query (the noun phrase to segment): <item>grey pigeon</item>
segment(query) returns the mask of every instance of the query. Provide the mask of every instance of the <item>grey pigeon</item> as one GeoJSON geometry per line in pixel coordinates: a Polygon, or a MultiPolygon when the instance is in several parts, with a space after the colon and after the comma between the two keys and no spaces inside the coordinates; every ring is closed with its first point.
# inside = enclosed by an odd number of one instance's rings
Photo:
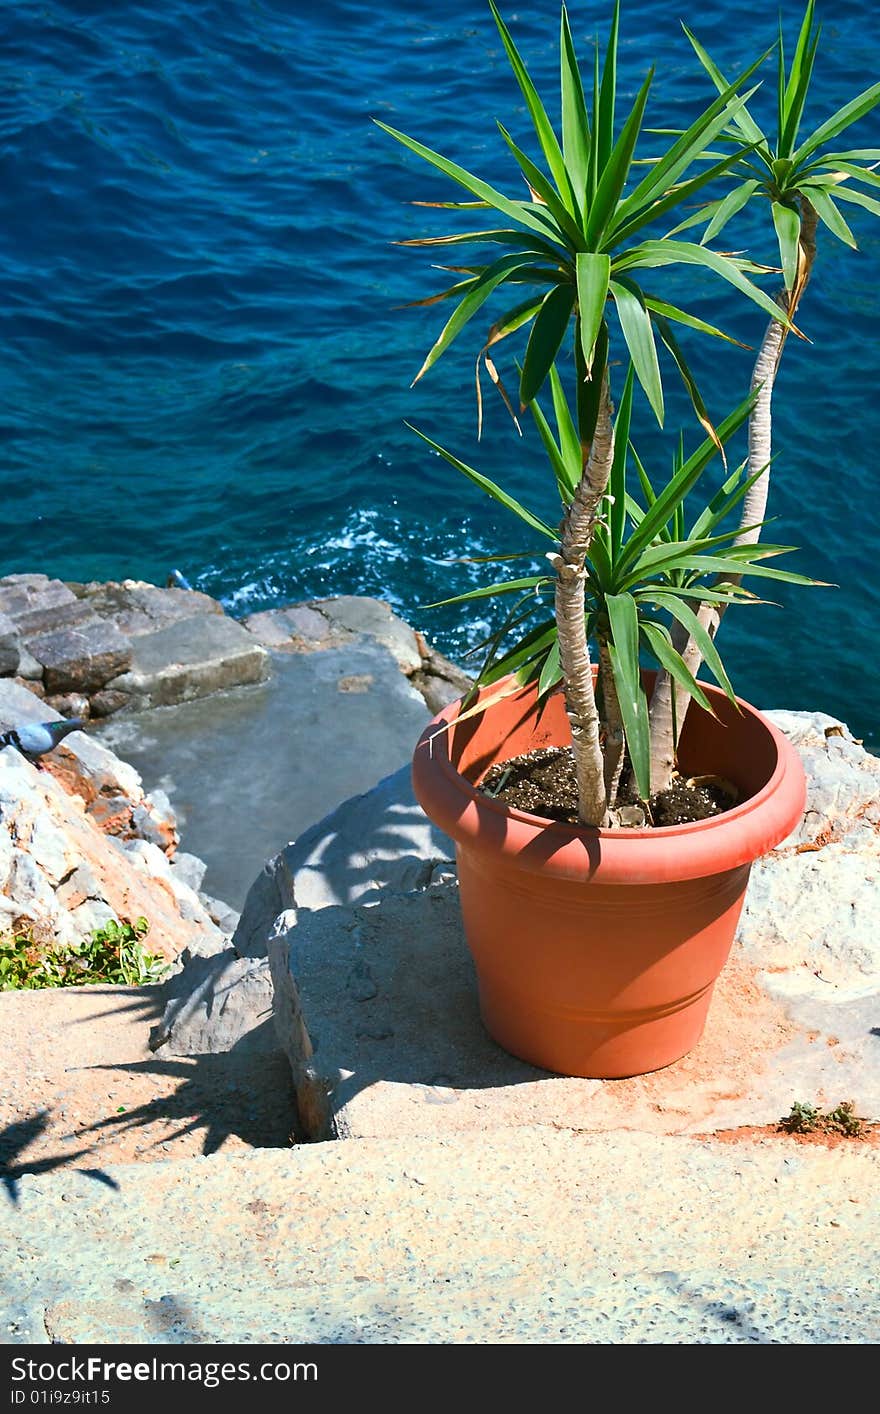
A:
{"type": "Polygon", "coordinates": [[[71,718],[42,723],[27,723],[0,733],[0,749],[12,745],[30,760],[34,760],[51,751],[70,733],[84,727],[85,721],[80,718],[71,718]]]}

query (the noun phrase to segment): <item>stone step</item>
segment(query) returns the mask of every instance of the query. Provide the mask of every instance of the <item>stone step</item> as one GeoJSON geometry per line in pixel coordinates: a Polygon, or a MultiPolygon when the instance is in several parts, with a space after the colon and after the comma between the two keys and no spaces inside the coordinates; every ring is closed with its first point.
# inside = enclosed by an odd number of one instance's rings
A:
{"type": "MultiPolygon", "coordinates": [[[[772,992],[772,982],[737,943],[717,982],[703,1035],[690,1052],[668,1067],[628,1078],[604,1081],[551,1074],[509,1054],[491,1039],[480,1018],[476,973],[464,936],[457,882],[453,880],[348,906],[302,907],[298,884],[308,871],[287,869],[298,907],[279,910],[268,940],[278,1032],[290,1062],[305,1137],[321,1140],[410,1134],[438,1136],[486,1126],[547,1124],[594,1129],[628,1127],[651,1131],[698,1134],[726,1128],[775,1123],[803,1098],[830,1109],[847,1100],[865,1120],[880,1117],[876,991],[840,1000],[829,987],[782,1000],[772,992]]],[[[240,948],[251,932],[252,899],[234,935],[240,948]]],[[[292,864],[296,845],[280,856],[292,864]]]]}
{"type": "Polygon", "coordinates": [[[70,1295],[43,1311],[25,1308],[17,1319],[30,1328],[33,1343],[207,1344],[616,1344],[820,1344],[873,1343],[871,1329],[854,1317],[852,1295],[842,1311],[838,1288],[793,1266],[777,1271],[767,1290],[759,1294],[749,1282],[711,1270],[638,1272],[607,1281],[552,1272],[495,1278],[490,1305],[482,1294],[479,1267],[461,1279],[396,1277],[392,1285],[362,1280],[309,1291],[290,1282],[283,1291],[255,1292],[231,1288],[216,1299],[204,1293],[183,1302],[172,1292],[144,1300],[140,1306],[116,1299],[88,1301],[70,1295]]]}
{"type": "Polygon", "coordinates": [[[619,1132],[594,1135],[536,1127],[428,1140],[363,1140],[92,1171],[52,1170],[16,1179],[0,1274],[8,1299],[5,1339],[9,1343],[429,1343],[873,1343],[880,1327],[880,1300],[874,1275],[880,1253],[877,1183],[880,1150],[869,1145],[807,1146],[783,1137],[732,1143],[619,1132]]]}
{"type": "Polygon", "coordinates": [[[151,632],[144,632],[133,638],[130,666],[109,684],[111,689],[127,695],[129,707],[136,708],[167,706],[203,697],[225,688],[261,682],[269,671],[268,653],[235,621],[217,613],[207,613],[173,621],[151,632]]]}

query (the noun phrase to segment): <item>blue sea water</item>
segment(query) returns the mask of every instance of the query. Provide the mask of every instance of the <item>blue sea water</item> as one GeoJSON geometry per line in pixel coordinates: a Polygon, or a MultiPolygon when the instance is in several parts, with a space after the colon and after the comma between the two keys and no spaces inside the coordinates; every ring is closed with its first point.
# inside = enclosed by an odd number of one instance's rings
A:
{"type": "MultiPolygon", "coordinates": [[[[140,577],[162,582],[173,566],[239,614],[304,597],[354,591],[382,595],[457,658],[488,626],[484,605],[430,611],[423,606],[482,581],[487,567],[454,563],[460,557],[532,548],[517,522],[427,450],[403,424],[406,417],[550,517],[554,498],[532,428],[519,440],[497,398],[487,399],[484,441],[476,444],[473,365],[482,323],[411,390],[409,384],[444,319],[443,308],[400,309],[439,287],[428,252],[400,249],[395,239],[444,231],[447,214],[408,203],[455,198],[458,192],[370,123],[379,116],[519,195],[518,177],[494,124],[498,117],[528,146],[528,122],[484,0],[388,0],[381,6],[349,0],[7,0],[0,9],[0,130],[4,219],[0,227],[0,476],[4,526],[0,573],[37,568],[68,579],[140,577]]],[[[802,547],[792,566],[840,586],[779,592],[781,606],[732,610],[718,639],[738,691],[760,706],[816,707],[840,715],[877,746],[880,501],[878,494],[880,222],[856,211],[857,253],[826,236],[799,321],[812,343],[789,342],[776,392],[772,538],[802,547]]],[[[741,67],[775,39],[776,9],[735,0],[631,0],[624,4],[620,98],[632,97],[651,62],[657,70],[649,122],[679,126],[710,94],[678,22],[687,19],[725,70],[741,67]]],[[[879,77],[880,21],[870,0],[827,0],[812,108],[814,124],[879,77]]],[[[557,0],[511,0],[505,15],[542,91],[556,90],[557,0]]],[[[752,356],[690,338],[686,346],[717,418],[746,392],[752,356]]],[[[759,340],[764,318],[733,293],[707,285],[700,310],[751,344],[759,340]]],[[[585,56],[610,7],[570,0],[576,42],[585,56]]],[[[670,447],[641,405],[635,437],[649,466],[667,467],[670,447]]],[[[735,236],[757,259],[772,259],[773,243],[757,219],[735,236]]],[[[671,396],[666,430],[697,442],[683,396],[671,396]]],[[[880,146],[880,112],[860,122],[845,146],[880,146]]],[[[782,17],[790,32],[802,7],[783,0],[782,17]]],[[[771,123],[768,96],[753,101],[771,123]]],[[[500,360],[512,383],[513,352],[500,360]]]]}

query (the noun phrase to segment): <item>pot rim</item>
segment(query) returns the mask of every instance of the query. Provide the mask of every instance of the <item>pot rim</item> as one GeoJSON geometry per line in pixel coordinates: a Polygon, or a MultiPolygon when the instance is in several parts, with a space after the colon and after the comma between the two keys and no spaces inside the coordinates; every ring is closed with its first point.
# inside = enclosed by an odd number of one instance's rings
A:
{"type": "MultiPolygon", "coordinates": [[[[455,700],[434,717],[421,734],[413,759],[413,778],[417,796],[426,811],[456,842],[477,850],[488,849],[518,858],[519,866],[537,870],[538,862],[527,860],[528,845],[540,839],[555,844],[553,856],[544,858],[539,868],[563,878],[583,877],[585,854],[590,860],[588,872],[610,882],[656,882],[658,866],[663,877],[699,877],[752,861],[784,839],[798,823],[805,805],[806,783],[802,763],[792,744],[772,722],[746,700],[736,696],[736,702],[755,727],[769,736],[776,750],[776,765],[763,788],[726,812],[705,819],[671,826],[609,828],[569,824],[505,805],[485,795],[455,767],[449,757],[447,725],[455,723],[461,699],[455,700]],[[445,802],[430,789],[430,777],[438,772],[446,783],[445,802]],[[465,809],[448,808],[453,797],[468,799],[465,809]],[[517,825],[518,844],[510,839],[509,824],[517,825]],[[431,746],[433,738],[446,738],[439,752],[431,746]],[[726,862],[719,866],[718,856],[723,853],[726,862]]],[[[703,683],[710,696],[728,700],[721,689],[703,683]]],[[[519,689],[523,697],[534,693],[533,685],[519,689]]]]}
{"type": "MultiPolygon", "coordinates": [[[[612,828],[591,826],[583,824],[577,825],[532,813],[515,806],[507,806],[482,792],[462,773],[457,770],[446,754],[437,758],[444,773],[462,783],[465,790],[479,805],[503,815],[520,819],[526,824],[542,827],[554,826],[575,836],[584,834],[617,840],[634,837],[655,838],[659,829],[665,838],[714,827],[745,815],[775,791],[785,770],[783,752],[777,749],[777,764],[769,780],[761,790],[730,809],[703,819],[670,826],[622,827],[612,828]]],[[[771,737],[786,740],[774,725],[738,696],[735,701],[754,719],[767,728],[771,737]]],[[[456,720],[446,716],[450,708],[446,708],[435,719],[456,720]]]]}

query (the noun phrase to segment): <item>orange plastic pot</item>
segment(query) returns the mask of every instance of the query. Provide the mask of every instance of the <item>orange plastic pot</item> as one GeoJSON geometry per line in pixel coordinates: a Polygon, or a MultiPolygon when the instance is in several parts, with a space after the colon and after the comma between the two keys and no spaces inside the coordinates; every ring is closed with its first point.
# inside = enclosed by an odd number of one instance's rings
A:
{"type": "MultiPolygon", "coordinates": [[[[728,957],[744,899],[751,863],[786,837],[802,817],[806,791],[803,767],[791,744],[765,717],[740,699],[738,711],[721,692],[703,684],[718,716],[691,704],[682,734],[678,759],[685,774],[715,773],[737,784],[741,802],[732,810],[704,821],[659,829],[602,830],[556,823],[507,806],[479,793],[475,788],[492,764],[540,747],[571,742],[562,693],[553,694],[539,714],[533,686],[459,722],[457,701],[436,716],[420,738],[413,760],[413,787],[424,812],[455,841],[465,935],[477,969],[481,1016],[490,1035],[508,1052],[550,1071],[593,1078],[627,1077],[667,1066],[691,1050],[702,1034],[716,981],[728,957]]],[[[480,696],[496,695],[497,685],[480,696]]]]}

